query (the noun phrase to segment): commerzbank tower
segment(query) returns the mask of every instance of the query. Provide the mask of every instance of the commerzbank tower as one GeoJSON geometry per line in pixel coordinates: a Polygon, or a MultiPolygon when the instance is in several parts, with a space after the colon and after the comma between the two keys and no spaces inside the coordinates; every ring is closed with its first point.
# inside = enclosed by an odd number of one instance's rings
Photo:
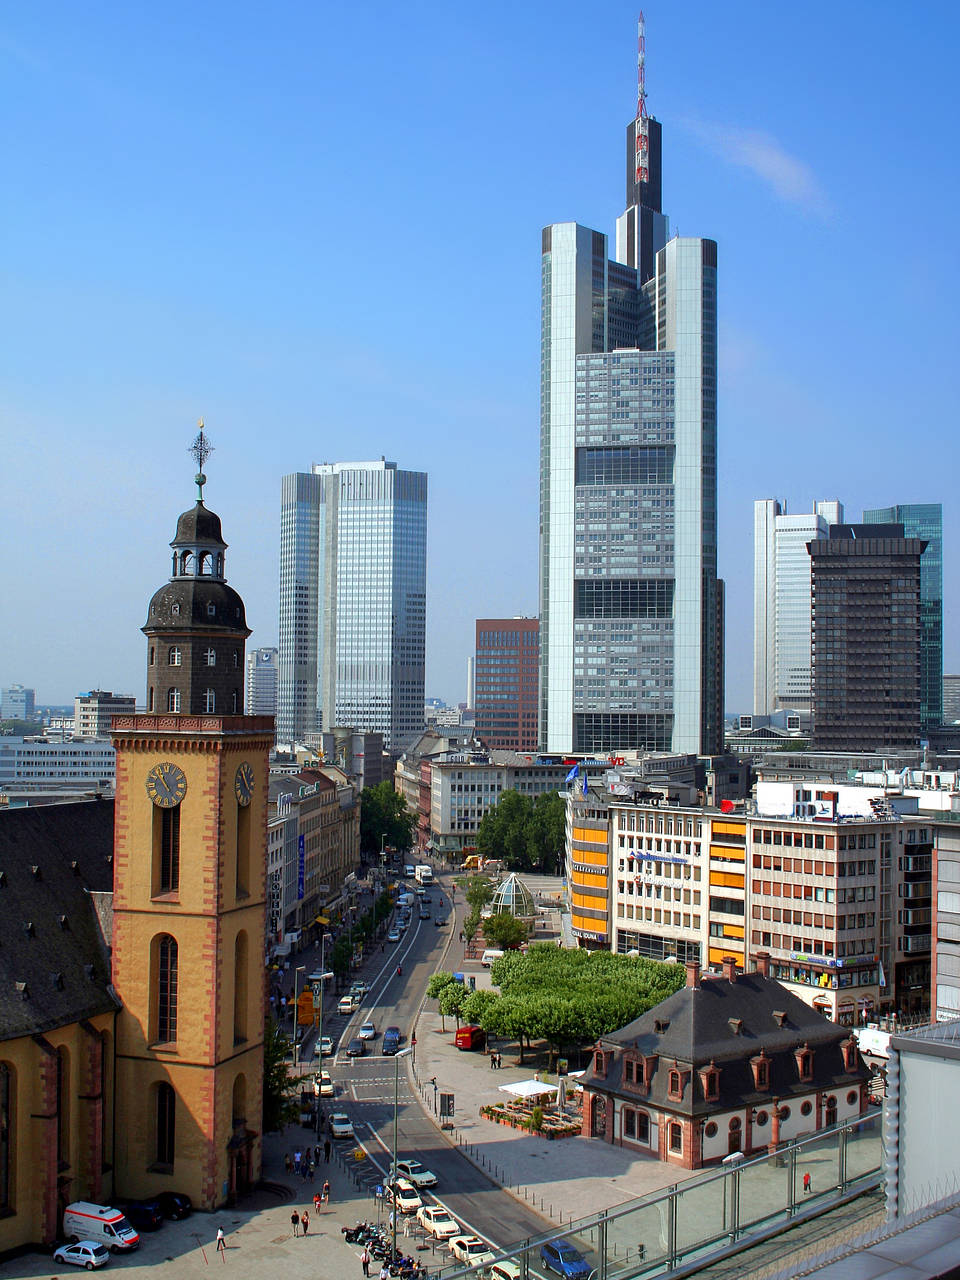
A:
{"type": "Polygon", "coordinates": [[[550,753],[621,753],[632,750],[714,753],[723,749],[723,584],[717,577],[716,387],[717,383],[717,245],[709,239],[672,236],[661,203],[662,133],[659,121],[647,114],[644,82],[645,36],[640,17],[637,109],[626,136],[626,209],[617,220],[614,257],[605,234],[574,223],[553,223],[542,232],[540,528],[540,748],[550,753]]]}

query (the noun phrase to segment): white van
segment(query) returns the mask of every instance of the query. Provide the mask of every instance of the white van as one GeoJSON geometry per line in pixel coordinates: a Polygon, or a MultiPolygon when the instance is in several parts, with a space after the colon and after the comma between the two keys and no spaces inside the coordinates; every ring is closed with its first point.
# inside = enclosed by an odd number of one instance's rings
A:
{"type": "Polygon", "coordinates": [[[494,961],[500,958],[504,955],[504,951],[500,949],[487,949],[482,953],[481,960],[481,964],[485,967],[491,967],[494,961]]]}
{"type": "Polygon", "coordinates": [[[118,1209],[89,1202],[73,1202],[65,1208],[63,1220],[63,1234],[70,1241],[89,1240],[104,1244],[115,1253],[135,1249],[140,1246],[140,1237],[118,1209]]]}

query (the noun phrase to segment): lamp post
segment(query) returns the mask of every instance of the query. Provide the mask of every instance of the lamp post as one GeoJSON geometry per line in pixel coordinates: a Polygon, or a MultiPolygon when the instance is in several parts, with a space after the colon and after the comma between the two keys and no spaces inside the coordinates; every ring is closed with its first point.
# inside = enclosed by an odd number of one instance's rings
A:
{"type": "Polygon", "coordinates": [[[399,1093],[399,1060],[412,1054],[412,1048],[407,1048],[399,1051],[395,1056],[395,1092],[394,1107],[392,1177],[392,1225],[391,1229],[392,1247],[392,1257],[396,1258],[397,1197],[396,1192],[396,1184],[398,1180],[397,1164],[398,1146],[398,1115],[399,1093]]]}
{"type": "Polygon", "coordinates": [[[292,1030],[293,1044],[293,1064],[295,1074],[299,1074],[298,1061],[298,1041],[297,1036],[299,1017],[298,998],[299,974],[306,971],[306,966],[302,965],[295,968],[295,978],[293,1012],[293,1026],[292,1030]]]}

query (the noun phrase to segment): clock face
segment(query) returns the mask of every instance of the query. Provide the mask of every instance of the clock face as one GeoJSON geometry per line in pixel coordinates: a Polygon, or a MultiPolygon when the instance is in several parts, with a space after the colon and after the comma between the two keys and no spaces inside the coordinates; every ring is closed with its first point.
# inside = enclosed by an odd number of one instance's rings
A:
{"type": "Polygon", "coordinates": [[[235,791],[237,799],[240,805],[245,806],[250,803],[254,788],[254,772],[252,767],[248,762],[244,762],[238,767],[235,778],[235,791]]]}
{"type": "Polygon", "coordinates": [[[180,768],[169,762],[163,762],[154,766],[147,775],[146,786],[148,794],[155,805],[164,808],[172,808],[180,804],[186,794],[187,786],[186,776],[180,768]]]}

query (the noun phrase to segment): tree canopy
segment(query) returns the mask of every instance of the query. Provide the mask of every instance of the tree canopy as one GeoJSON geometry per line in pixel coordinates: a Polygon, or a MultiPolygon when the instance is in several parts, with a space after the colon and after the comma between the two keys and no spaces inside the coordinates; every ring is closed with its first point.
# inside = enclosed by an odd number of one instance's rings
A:
{"type": "Polygon", "coordinates": [[[493,947],[506,949],[519,946],[528,937],[528,928],[525,922],[519,919],[508,911],[502,911],[491,915],[482,921],[484,938],[493,947]]]}
{"type": "Polygon", "coordinates": [[[364,852],[379,854],[383,843],[403,852],[411,848],[417,823],[417,815],[410,810],[404,797],[393,789],[388,779],[375,786],[364,788],[361,795],[360,834],[361,847],[364,852]]]}
{"type": "Polygon", "coordinates": [[[555,792],[545,793],[535,798],[513,791],[505,791],[497,804],[483,816],[477,833],[476,846],[482,857],[500,859],[511,871],[535,870],[544,874],[558,874],[562,865],[564,852],[565,805],[561,796],[555,792]]]}

